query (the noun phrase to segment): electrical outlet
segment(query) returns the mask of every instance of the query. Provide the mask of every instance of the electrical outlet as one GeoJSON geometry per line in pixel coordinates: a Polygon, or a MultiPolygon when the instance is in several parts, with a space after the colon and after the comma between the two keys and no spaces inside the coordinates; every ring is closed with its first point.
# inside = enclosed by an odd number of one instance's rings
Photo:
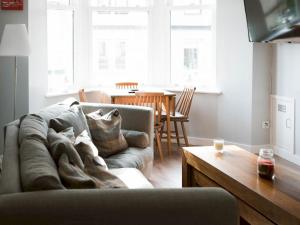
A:
{"type": "Polygon", "coordinates": [[[270,127],[270,121],[263,121],[262,124],[262,128],[265,129],[269,129],[270,127]]]}

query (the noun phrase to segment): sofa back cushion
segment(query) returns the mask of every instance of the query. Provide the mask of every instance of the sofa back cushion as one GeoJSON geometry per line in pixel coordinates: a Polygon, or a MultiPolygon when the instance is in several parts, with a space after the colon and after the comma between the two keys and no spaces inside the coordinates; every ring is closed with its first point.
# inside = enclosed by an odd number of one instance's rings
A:
{"type": "Polygon", "coordinates": [[[75,136],[76,137],[80,134],[85,130],[87,130],[88,134],[90,135],[89,127],[88,127],[86,119],[84,115],[80,106],[72,106],[71,108],[63,113],[57,117],[50,120],[49,125],[49,127],[54,129],[56,132],[60,132],[70,127],[73,127],[75,136]]]}
{"type": "Polygon", "coordinates": [[[47,107],[41,110],[38,114],[39,115],[49,124],[50,120],[59,116],[63,113],[69,110],[71,106],[78,105],[79,105],[79,103],[76,99],[72,98],[69,98],[64,101],[47,107]]]}
{"type": "Polygon", "coordinates": [[[48,150],[44,143],[41,140],[33,138],[32,139],[28,138],[23,140],[21,144],[20,151],[20,165],[22,186],[24,191],[52,190],[53,189],[62,189],[64,188],[60,180],[55,163],[50,155],[48,150]]]}
{"type": "Polygon", "coordinates": [[[121,131],[121,125],[122,119],[118,110],[116,109],[104,115],[103,116],[101,110],[96,111],[87,115],[87,121],[91,132],[92,138],[94,143],[98,149],[100,156],[105,157],[118,153],[128,148],[128,145],[121,131]]]}
{"type": "Polygon", "coordinates": [[[20,145],[22,143],[24,139],[35,139],[40,140],[44,143],[46,144],[47,142],[47,136],[48,126],[46,122],[43,118],[38,115],[33,114],[31,115],[27,115],[21,118],[18,141],[20,145]]]}

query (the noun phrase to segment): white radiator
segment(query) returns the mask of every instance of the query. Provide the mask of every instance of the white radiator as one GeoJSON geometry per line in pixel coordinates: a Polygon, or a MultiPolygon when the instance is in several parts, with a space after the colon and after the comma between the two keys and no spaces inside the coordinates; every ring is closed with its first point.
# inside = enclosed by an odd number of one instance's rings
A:
{"type": "Polygon", "coordinates": [[[274,148],[276,154],[288,160],[295,161],[295,146],[294,142],[295,136],[295,98],[290,98],[273,95],[271,97],[271,130],[270,134],[271,144],[274,148]]]}

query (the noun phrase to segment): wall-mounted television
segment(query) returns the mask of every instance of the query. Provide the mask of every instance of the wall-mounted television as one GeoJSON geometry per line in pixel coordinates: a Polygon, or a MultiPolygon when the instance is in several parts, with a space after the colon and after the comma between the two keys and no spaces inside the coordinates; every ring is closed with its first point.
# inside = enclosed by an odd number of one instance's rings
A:
{"type": "Polygon", "coordinates": [[[246,13],[248,29],[249,39],[252,42],[266,42],[273,41],[277,39],[300,37],[300,0],[244,0],[245,9],[246,13]]]}

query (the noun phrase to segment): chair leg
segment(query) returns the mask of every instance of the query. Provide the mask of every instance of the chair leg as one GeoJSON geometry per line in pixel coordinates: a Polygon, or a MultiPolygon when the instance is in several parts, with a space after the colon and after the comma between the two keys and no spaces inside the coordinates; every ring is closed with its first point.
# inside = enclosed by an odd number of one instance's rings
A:
{"type": "Polygon", "coordinates": [[[155,130],[155,134],[157,146],[158,151],[159,151],[161,161],[163,161],[163,155],[162,150],[161,141],[160,137],[159,132],[158,130],[155,130]]]}
{"type": "Polygon", "coordinates": [[[164,131],[165,121],[162,121],[162,126],[160,130],[160,137],[163,137],[164,131]]]}
{"type": "Polygon", "coordinates": [[[174,122],[174,126],[175,130],[177,143],[178,147],[180,147],[180,143],[178,130],[177,123],[176,121],[172,121],[174,122]]]}
{"type": "Polygon", "coordinates": [[[183,133],[186,146],[189,146],[188,140],[185,127],[184,124],[184,123],[182,120],[181,123],[182,131],[183,133]]]}

